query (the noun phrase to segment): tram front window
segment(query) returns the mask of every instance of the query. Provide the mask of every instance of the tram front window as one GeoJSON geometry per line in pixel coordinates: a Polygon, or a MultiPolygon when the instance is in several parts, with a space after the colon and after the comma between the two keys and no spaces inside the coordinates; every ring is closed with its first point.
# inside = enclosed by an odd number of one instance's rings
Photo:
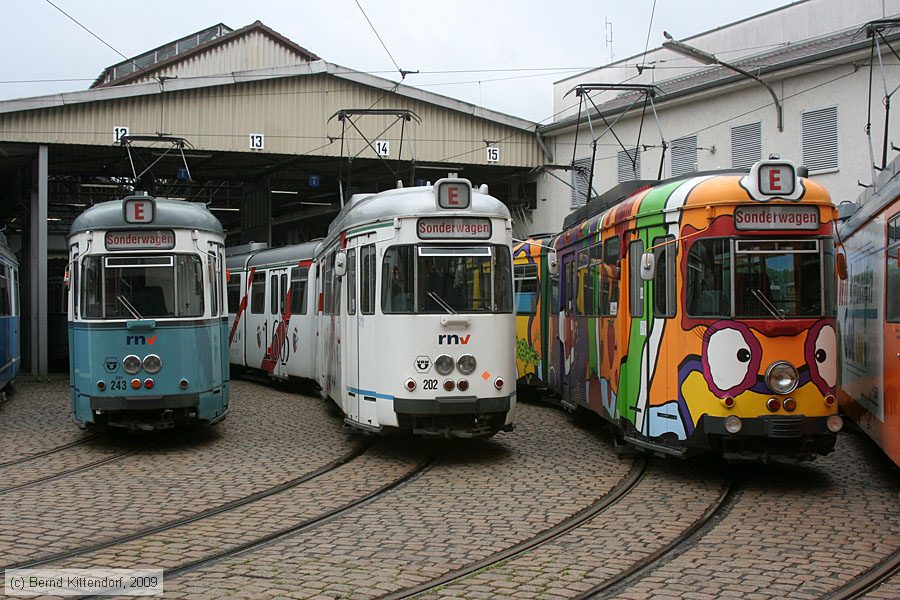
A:
{"type": "Polygon", "coordinates": [[[696,241],[689,250],[687,265],[687,313],[695,317],[781,318],[809,318],[833,313],[833,295],[827,287],[833,283],[822,279],[822,257],[820,241],[816,239],[794,240],[734,240],[717,238],[696,241]],[[827,304],[823,313],[823,290],[827,304]]]}
{"type": "Polygon", "coordinates": [[[394,246],[386,250],[383,263],[382,292],[382,308],[384,313],[512,313],[512,278],[509,249],[501,246],[462,247],[449,246],[394,246]]]}
{"type": "Polygon", "coordinates": [[[200,258],[193,255],[159,256],[134,257],[84,257],[82,264],[82,318],[119,319],[180,317],[198,317],[203,315],[203,273],[200,258]]]}

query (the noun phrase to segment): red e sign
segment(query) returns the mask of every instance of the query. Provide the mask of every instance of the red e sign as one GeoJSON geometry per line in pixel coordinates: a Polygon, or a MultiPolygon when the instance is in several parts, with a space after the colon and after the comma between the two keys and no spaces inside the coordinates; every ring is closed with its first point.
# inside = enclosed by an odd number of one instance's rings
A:
{"type": "Polygon", "coordinates": [[[128,223],[149,223],[153,222],[154,216],[154,204],[152,199],[148,198],[132,198],[125,200],[124,207],[125,221],[128,223]]]}
{"type": "Polygon", "coordinates": [[[778,196],[790,196],[794,191],[794,171],[789,164],[777,164],[773,165],[762,165],[759,169],[759,192],[765,195],[778,196]]]}
{"type": "Polygon", "coordinates": [[[449,209],[464,209],[468,208],[470,204],[471,192],[469,185],[465,182],[458,181],[452,181],[438,182],[437,186],[438,198],[438,204],[440,208],[449,209]]]}

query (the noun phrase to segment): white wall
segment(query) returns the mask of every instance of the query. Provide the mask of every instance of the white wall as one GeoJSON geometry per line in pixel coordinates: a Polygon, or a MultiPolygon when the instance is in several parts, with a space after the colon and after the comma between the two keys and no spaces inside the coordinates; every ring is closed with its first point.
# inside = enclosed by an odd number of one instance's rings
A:
{"type": "MultiPolygon", "coordinates": [[[[900,0],[805,0],[753,17],[698,34],[687,31],[669,31],[676,39],[715,55],[725,61],[733,61],[743,57],[773,50],[779,45],[819,37],[888,16],[900,13],[900,0]]],[[[563,96],[579,83],[618,83],[622,82],[648,84],[674,78],[707,67],[691,59],[659,47],[648,52],[645,61],[642,55],[633,56],[600,68],[558,81],[554,85],[554,111],[556,121],[575,115],[578,107],[578,99],[573,95],[563,96]],[[635,65],[642,62],[654,68],[648,69],[638,76],[635,65]]],[[[613,98],[614,93],[598,96],[598,103],[613,98]]],[[[661,44],[664,39],[651,39],[652,43],[661,44]]],[[[664,22],[659,27],[666,29],[664,22]]]]}
{"type": "MultiPolygon", "coordinates": [[[[854,71],[853,60],[845,56],[838,65],[800,74],[772,84],[784,106],[784,131],[779,133],[776,123],[776,113],[769,94],[761,85],[751,81],[723,89],[712,90],[668,106],[664,104],[657,108],[664,138],[668,141],[696,133],[699,147],[716,150],[698,150],[698,171],[731,167],[731,127],[758,121],[762,123],[762,157],[776,154],[802,165],[801,112],[836,105],[838,110],[839,167],[837,172],[812,176],[829,190],[834,201],[854,200],[862,190],[856,182],[870,183],[872,178],[869,156],[869,142],[866,134],[869,71],[866,66],[854,71]]],[[[528,232],[559,231],[564,217],[571,211],[571,187],[544,173],[538,180],[538,200],[528,232]]],[[[593,188],[600,194],[617,183],[617,152],[621,149],[611,134],[599,139],[593,188]]],[[[876,67],[873,80],[875,90],[872,102],[872,140],[876,161],[880,164],[884,111],[882,103],[883,86],[880,73],[876,67]]],[[[573,156],[574,128],[544,138],[556,164],[570,164],[573,156]]],[[[615,131],[627,146],[634,147],[638,130],[639,114],[619,121],[615,131]]],[[[642,179],[656,179],[661,153],[659,147],[642,152],[642,179]]],[[[900,85],[900,65],[891,54],[884,55],[888,90],[900,85]]],[[[651,113],[645,123],[641,144],[660,146],[660,136],[651,113]]],[[[590,134],[586,125],[579,132],[576,158],[590,157],[590,134]]],[[[889,140],[900,147],[900,106],[892,114],[889,140]]],[[[568,183],[572,180],[571,172],[559,170],[553,172],[568,183]]],[[[670,156],[666,155],[663,178],[671,176],[670,156]]],[[[897,154],[889,149],[888,162],[897,154]]]]}

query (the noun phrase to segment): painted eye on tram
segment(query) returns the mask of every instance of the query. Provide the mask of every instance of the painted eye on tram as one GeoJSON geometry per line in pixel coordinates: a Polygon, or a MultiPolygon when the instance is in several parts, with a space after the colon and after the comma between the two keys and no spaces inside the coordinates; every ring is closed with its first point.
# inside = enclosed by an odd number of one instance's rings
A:
{"type": "Polygon", "coordinates": [[[811,329],[807,338],[805,355],[811,378],[823,394],[831,393],[836,384],[837,376],[837,350],[836,333],[833,326],[825,322],[820,322],[811,329]]]}
{"type": "Polygon", "coordinates": [[[704,375],[712,391],[719,397],[734,396],[743,392],[755,383],[761,358],[761,348],[758,341],[746,325],[734,322],[719,322],[711,326],[704,335],[703,358],[702,356],[704,375]]]}

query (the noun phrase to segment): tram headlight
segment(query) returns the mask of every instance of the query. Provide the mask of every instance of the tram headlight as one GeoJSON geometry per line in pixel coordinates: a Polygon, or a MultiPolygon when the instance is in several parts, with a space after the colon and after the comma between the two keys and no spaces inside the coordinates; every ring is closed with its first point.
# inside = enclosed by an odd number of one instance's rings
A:
{"type": "Polygon", "coordinates": [[[453,359],[449,355],[443,354],[435,358],[434,366],[436,371],[441,375],[447,375],[451,373],[453,369],[454,365],[453,359]]]}
{"type": "Polygon", "coordinates": [[[147,373],[154,374],[160,371],[162,364],[161,358],[157,355],[151,354],[145,357],[143,361],[143,368],[147,373]]]}
{"type": "Polygon", "coordinates": [[[470,375],[475,369],[477,365],[477,362],[473,355],[469,354],[464,354],[457,359],[456,366],[459,372],[464,375],[470,375]]]}
{"type": "Polygon", "coordinates": [[[135,355],[128,355],[122,360],[123,369],[126,373],[132,375],[137,373],[140,371],[142,363],[141,359],[135,355]]]}
{"type": "Polygon", "coordinates": [[[730,434],[736,434],[740,432],[742,428],[742,422],[740,418],[734,415],[731,415],[726,418],[724,423],[726,431],[730,434]]]}
{"type": "Polygon", "coordinates": [[[766,372],[765,379],[767,385],[772,392],[778,394],[788,394],[794,391],[798,385],[799,379],[797,371],[790,363],[783,361],[779,361],[770,365],[766,372]]]}
{"type": "Polygon", "coordinates": [[[826,424],[830,432],[837,433],[842,429],[843,425],[843,421],[841,417],[837,415],[832,415],[827,418],[826,424]]]}

